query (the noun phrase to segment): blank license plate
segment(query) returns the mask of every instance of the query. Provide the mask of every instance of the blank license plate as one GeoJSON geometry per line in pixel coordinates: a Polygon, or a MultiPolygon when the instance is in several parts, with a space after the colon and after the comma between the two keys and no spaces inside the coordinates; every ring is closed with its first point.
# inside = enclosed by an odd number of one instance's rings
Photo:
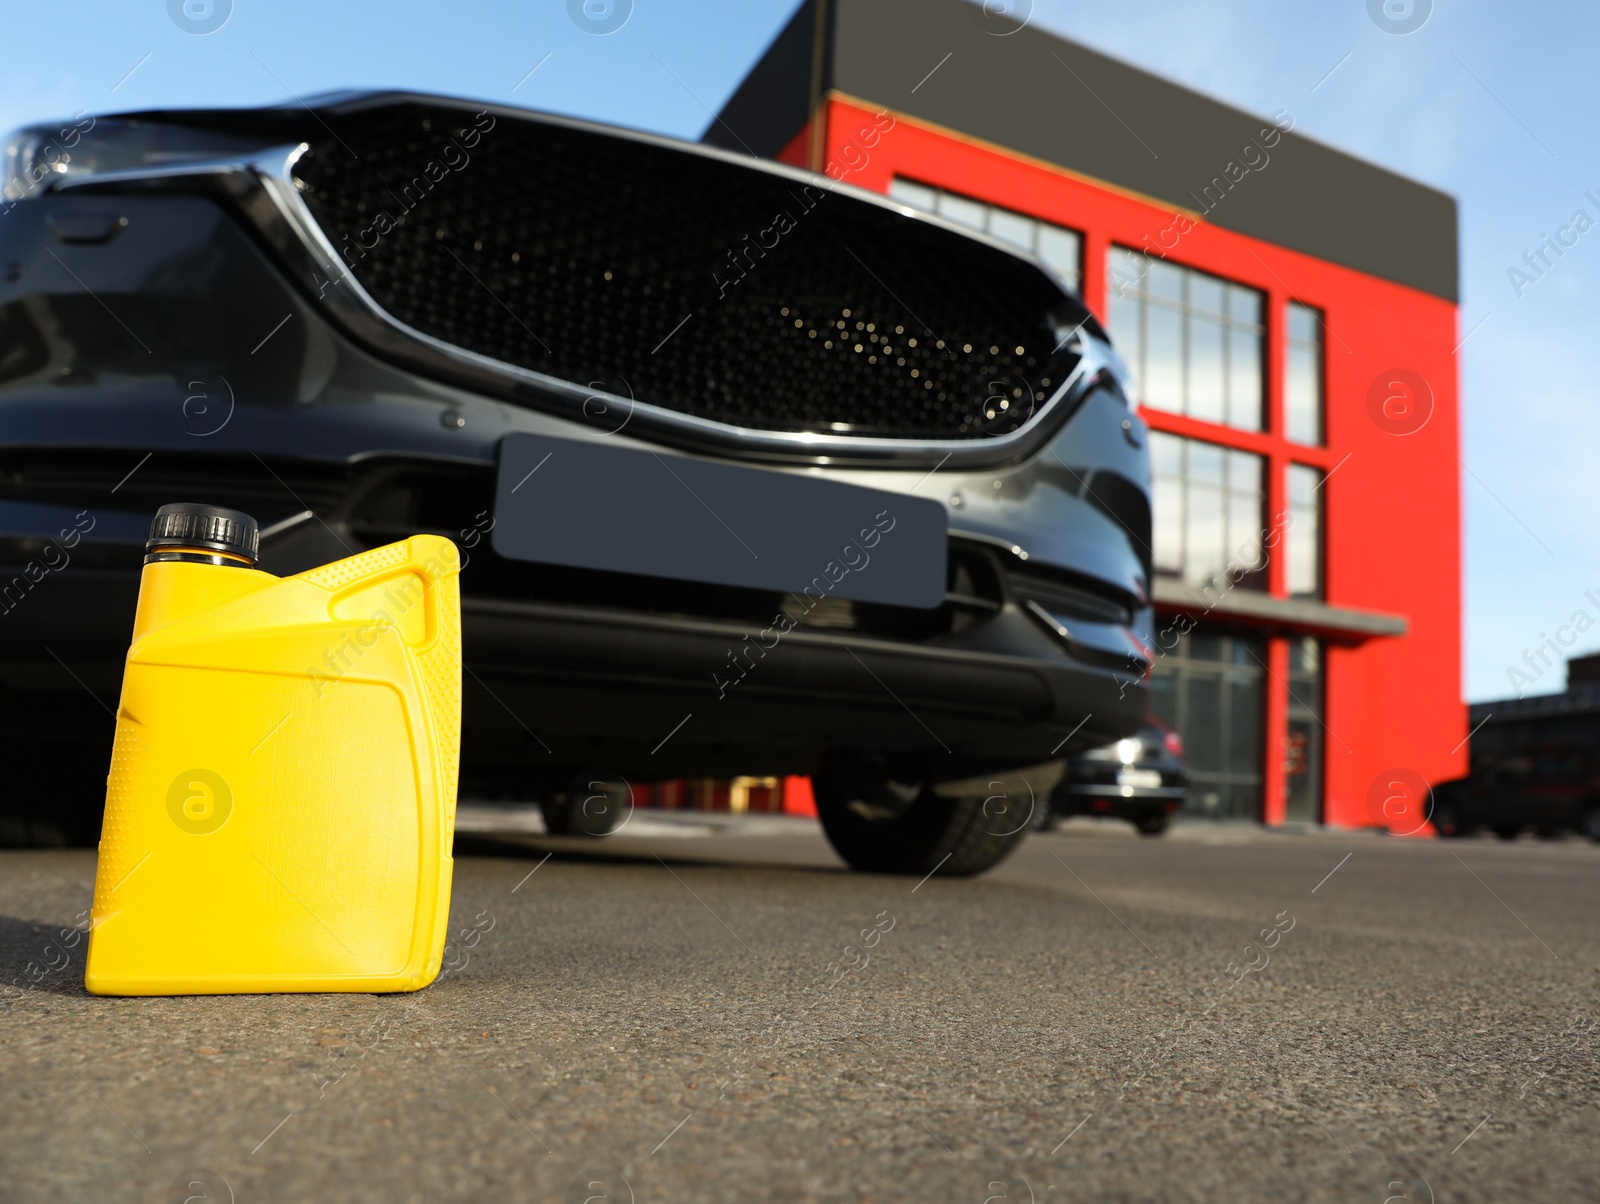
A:
{"type": "Polygon", "coordinates": [[[1162,780],[1160,772],[1156,770],[1125,768],[1118,772],[1118,785],[1139,788],[1155,788],[1162,786],[1162,780]]]}
{"type": "Polygon", "coordinates": [[[714,584],[921,608],[940,606],[946,593],[947,517],[943,503],[818,477],[611,444],[518,433],[502,440],[492,538],[496,553],[512,559],[714,584]]]}

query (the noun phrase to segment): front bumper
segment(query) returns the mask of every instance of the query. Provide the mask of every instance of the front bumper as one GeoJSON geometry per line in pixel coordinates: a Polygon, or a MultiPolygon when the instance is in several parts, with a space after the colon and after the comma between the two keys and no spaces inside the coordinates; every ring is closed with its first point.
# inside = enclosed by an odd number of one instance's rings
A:
{"type": "Polygon", "coordinates": [[[1066,777],[1053,793],[1053,804],[1057,814],[1101,814],[1133,819],[1178,810],[1186,800],[1190,789],[1190,779],[1186,766],[1178,759],[1164,755],[1127,764],[1105,755],[1106,749],[1073,758],[1068,764],[1066,777]],[[1152,771],[1159,775],[1159,785],[1127,785],[1120,779],[1127,770],[1145,774],[1152,771]]]}
{"type": "MultiPolygon", "coordinates": [[[[1022,609],[1008,605],[985,617],[968,643],[919,643],[858,632],[792,630],[769,648],[743,641],[763,625],[558,602],[530,602],[468,596],[463,601],[464,708],[463,789],[490,794],[525,790],[535,777],[564,782],[580,772],[607,771],[635,780],[684,776],[813,772],[834,756],[872,757],[894,773],[944,781],[1043,760],[1129,730],[1143,717],[1143,694],[1115,672],[1077,661],[1056,647],[1022,609]],[[749,649],[742,673],[730,670],[730,649],[749,649]]],[[[31,592],[11,599],[0,679],[6,688],[4,731],[21,744],[109,735],[138,585],[137,572],[73,565],[37,583],[31,592]]]]}

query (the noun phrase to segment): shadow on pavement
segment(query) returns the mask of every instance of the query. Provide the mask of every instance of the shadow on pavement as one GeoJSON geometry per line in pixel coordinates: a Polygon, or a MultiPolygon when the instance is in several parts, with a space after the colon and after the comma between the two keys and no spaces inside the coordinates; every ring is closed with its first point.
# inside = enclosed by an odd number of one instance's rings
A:
{"type": "Polygon", "coordinates": [[[674,839],[664,852],[656,842],[630,841],[625,845],[616,837],[590,838],[512,834],[458,833],[454,841],[454,856],[529,859],[548,857],[561,862],[630,865],[659,863],[671,866],[717,867],[750,870],[778,870],[834,876],[851,874],[843,863],[828,865],[761,855],[767,839],[758,836],[740,837],[705,836],[689,841],[674,839]],[[681,847],[686,844],[702,846],[692,851],[681,847]]]}
{"type": "Polygon", "coordinates": [[[38,990],[52,994],[87,997],[83,982],[84,955],[87,947],[87,935],[70,921],[31,920],[10,916],[0,916],[0,1016],[9,1010],[16,991],[38,990]],[[76,940],[70,935],[63,939],[63,932],[76,935],[76,940]]]}

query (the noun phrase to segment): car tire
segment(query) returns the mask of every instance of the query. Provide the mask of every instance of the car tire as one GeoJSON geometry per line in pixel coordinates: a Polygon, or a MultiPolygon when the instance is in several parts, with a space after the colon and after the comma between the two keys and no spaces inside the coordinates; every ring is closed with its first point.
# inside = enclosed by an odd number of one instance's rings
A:
{"type": "Polygon", "coordinates": [[[1523,825],[1502,823],[1489,825],[1491,830],[1499,839],[1507,841],[1513,841],[1517,839],[1522,831],[1523,825]]]}
{"type": "Polygon", "coordinates": [[[1578,828],[1580,834],[1596,842],[1600,842],[1600,805],[1594,805],[1584,812],[1579,821],[1578,828]]]}
{"type": "Polygon", "coordinates": [[[1166,832],[1170,824],[1170,816],[1165,812],[1142,816],[1134,821],[1137,831],[1143,836],[1152,837],[1159,836],[1166,832]]]}
{"type": "Polygon", "coordinates": [[[1054,825],[1057,817],[1049,797],[1044,797],[1037,802],[1030,824],[1032,831],[1049,831],[1054,825]]]}
{"type": "Polygon", "coordinates": [[[1437,804],[1430,818],[1439,838],[1458,838],[1466,835],[1469,827],[1463,824],[1454,808],[1446,804],[1437,804]]]}
{"type": "Polygon", "coordinates": [[[985,808],[991,800],[979,796],[943,798],[925,784],[845,774],[819,774],[812,781],[820,821],[831,846],[852,869],[860,872],[913,875],[971,876],[995,867],[1020,845],[1030,829],[1033,815],[1019,817],[985,808]]]}
{"type": "Polygon", "coordinates": [[[1541,824],[1536,826],[1535,832],[1538,839],[1546,841],[1554,841],[1562,839],[1565,833],[1565,829],[1562,825],[1554,824],[1541,824]]]}
{"type": "Polygon", "coordinates": [[[610,834],[623,824],[631,811],[631,790],[626,782],[597,775],[586,775],[575,780],[564,790],[540,794],[539,805],[547,831],[553,835],[600,837],[610,834]]]}

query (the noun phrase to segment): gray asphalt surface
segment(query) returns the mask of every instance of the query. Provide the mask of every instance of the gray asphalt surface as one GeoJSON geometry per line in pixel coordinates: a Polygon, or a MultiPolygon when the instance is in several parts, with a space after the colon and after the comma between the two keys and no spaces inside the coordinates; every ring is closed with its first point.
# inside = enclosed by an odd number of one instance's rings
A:
{"type": "Polygon", "coordinates": [[[70,957],[20,996],[0,1000],[0,1197],[8,1200],[469,1201],[984,1200],[1567,1200],[1600,1198],[1600,1073],[1595,1065],[1600,846],[1286,835],[1194,827],[1153,842],[1084,826],[1031,839],[1009,863],[982,879],[913,881],[845,873],[811,824],[767,820],[752,833],[689,837],[650,827],[596,846],[529,835],[458,859],[452,917],[466,962],[417,996],[294,996],[101,1000],[82,992],[82,947],[50,951],[91,900],[94,855],[83,851],[0,853],[0,983],[70,957]]]}

